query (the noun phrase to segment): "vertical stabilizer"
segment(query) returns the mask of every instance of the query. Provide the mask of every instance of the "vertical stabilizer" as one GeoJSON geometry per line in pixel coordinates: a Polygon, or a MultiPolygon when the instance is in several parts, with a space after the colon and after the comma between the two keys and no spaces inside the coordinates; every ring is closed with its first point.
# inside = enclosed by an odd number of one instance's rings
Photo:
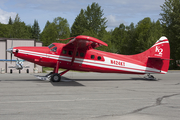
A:
{"type": "Polygon", "coordinates": [[[167,38],[163,36],[164,37],[162,37],[149,49],[142,53],[130,56],[132,58],[142,62],[146,64],[147,69],[146,73],[148,73],[150,67],[150,69],[152,68],[157,70],[158,72],[156,73],[160,73],[164,74],[167,73],[167,72],[169,68],[170,54],[170,49],[169,42],[167,38]]]}

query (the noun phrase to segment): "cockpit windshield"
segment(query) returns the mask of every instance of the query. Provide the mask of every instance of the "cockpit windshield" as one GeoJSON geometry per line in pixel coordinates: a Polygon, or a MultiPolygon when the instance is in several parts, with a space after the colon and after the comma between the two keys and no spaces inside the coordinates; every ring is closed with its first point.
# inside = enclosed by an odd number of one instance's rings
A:
{"type": "Polygon", "coordinates": [[[55,46],[54,44],[51,44],[47,47],[51,48],[55,46]]]}

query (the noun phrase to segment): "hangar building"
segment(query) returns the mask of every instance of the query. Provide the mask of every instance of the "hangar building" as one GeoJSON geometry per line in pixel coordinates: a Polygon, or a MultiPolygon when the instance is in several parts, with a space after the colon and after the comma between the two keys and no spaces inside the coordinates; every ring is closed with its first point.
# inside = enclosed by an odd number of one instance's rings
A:
{"type": "MultiPolygon", "coordinates": [[[[23,46],[42,46],[42,42],[37,42],[33,39],[22,39],[6,38],[0,38],[0,61],[1,59],[0,64],[0,73],[11,73],[9,72],[16,73],[20,73],[18,72],[20,71],[15,68],[8,68],[11,66],[15,66],[16,64],[16,62],[14,62],[17,58],[13,55],[12,60],[14,60],[13,62],[7,61],[8,60],[12,59],[11,58],[11,54],[6,51],[7,49],[11,48],[12,44],[14,46],[12,47],[23,46]],[[7,60],[6,61],[3,61],[3,60],[7,60]]],[[[19,72],[23,73],[27,73],[28,70],[29,73],[38,72],[42,72],[42,66],[37,65],[33,63],[26,61],[24,61],[23,64],[23,66],[29,66],[26,68],[24,68],[19,72]]]]}

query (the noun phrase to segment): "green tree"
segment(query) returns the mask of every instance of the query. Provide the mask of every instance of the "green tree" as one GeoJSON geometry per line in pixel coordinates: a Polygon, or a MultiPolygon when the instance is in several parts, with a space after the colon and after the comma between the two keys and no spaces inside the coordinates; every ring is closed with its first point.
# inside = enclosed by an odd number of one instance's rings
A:
{"type": "Polygon", "coordinates": [[[176,69],[178,68],[177,65],[176,61],[180,59],[180,53],[179,55],[180,51],[180,1],[178,0],[165,0],[164,4],[161,7],[162,13],[160,13],[161,17],[161,19],[159,20],[161,20],[165,35],[168,37],[170,43],[171,49],[170,47],[171,51],[171,58],[174,60],[170,62],[172,63],[171,66],[172,69],[176,69]]]}
{"type": "Polygon", "coordinates": [[[53,23],[55,24],[57,33],[57,38],[62,39],[69,38],[70,37],[70,33],[69,24],[68,25],[67,19],[61,18],[62,17],[58,17],[54,19],[53,23]]]}
{"type": "Polygon", "coordinates": [[[14,24],[13,23],[12,19],[11,18],[10,16],[8,23],[10,25],[14,24]]]}
{"type": "Polygon", "coordinates": [[[147,18],[145,18],[139,22],[138,23],[137,27],[136,28],[136,34],[135,32],[136,36],[135,35],[136,39],[135,44],[136,46],[135,51],[136,53],[140,53],[146,50],[150,47],[150,41],[148,41],[149,29],[150,31],[151,25],[151,20],[148,16],[147,18]]]}
{"type": "Polygon", "coordinates": [[[51,24],[48,20],[43,31],[40,36],[41,40],[43,43],[43,45],[47,46],[53,42],[61,42],[66,43],[69,41],[57,41],[57,39],[62,39],[69,38],[70,36],[69,24],[68,23],[66,19],[59,17],[58,17],[54,19],[52,23],[51,24]]]}
{"type": "Polygon", "coordinates": [[[87,21],[85,17],[84,11],[85,10],[81,9],[80,13],[76,18],[71,28],[71,36],[74,37],[79,36],[77,35],[82,35],[85,30],[86,30],[87,26],[87,21]]]}
{"type": "Polygon", "coordinates": [[[146,47],[151,47],[154,43],[155,45],[155,43],[163,34],[163,30],[162,25],[161,25],[159,20],[158,19],[155,23],[154,20],[151,24],[151,27],[150,27],[148,36],[147,41],[149,41],[149,45],[146,47]]]}
{"type": "Polygon", "coordinates": [[[135,33],[136,29],[134,25],[134,23],[132,23],[128,26],[126,26],[127,33],[126,40],[126,44],[124,49],[126,50],[124,54],[129,55],[135,54],[134,53],[134,51],[136,47],[135,42],[135,33]]]}
{"type": "Polygon", "coordinates": [[[57,32],[55,23],[52,23],[47,26],[46,27],[43,31],[40,36],[41,37],[41,41],[42,41],[44,46],[47,46],[51,44],[51,43],[56,41],[58,33],[57,32]]]}
{"type": "Polygon", "coordinates": [[[71,36],[74,36],[81,35],[81,34],[95,37],[99,39],[102,39],[104,35],[106,32],[106,30],[104,30],[108,27],[106,25],[107,21],[105,17],[103,17],[104,13],[103,15],[103,10],[101,10],[101,6],[99,6],[99,4],[94,2],[94,3],[91,4],[91,6],[87,6],[87,9],[85,10],[81,9],[80,13],[76,18],[71,28],[71,36]]]}
{"type": "Polygon", "coordinates": [[[159,21],[155,22],[152,22],[150,18],[148,17],[146,18],[145,18],[139,22],[138,23],[137,27],[136,25],[135,39],[136,39],[135,43],[136,47],[135,49],[135,53],[139,53],[144,51],[150,48],[162,35],[162,26],[161,26],[159,21]]]}
{"type": "Polygon", "coordinates": [[[39,41],[40,33],[40,28],[37,20],[34,20],[34,23],[32,27],[32,38],[36,40],[37,41],[39,41]]]}
{"type": "Polygon", "coordinates": [[[108,44],[108,48],[107,46],[101,46],[97,48],[97,49],[108,52],[117,53],[118,51],[115,46],[115,44],[113,44],[112,39],[112,31],[107,32],[106,30],[105,33],[102,39],[101,40],[108,44]]]}
{"type": "Polygon", "coordinates": [[[127,34],[126,27],[123,23],[118,26],[120,27],[116,27],[112,33],[112,43],[115,44],[116,50],[117,48],[117,53],[125,54],[125,45],[126,47],[125,43],[127,39],[127,34]]]}
{"type": "Polygon", "coordinates": [[[11,26],[5,24],[1,24],[0,22],[0,37],[4,38],[8,38],[10,33],[9,33],[11,26]]]}
{"type": "Polygon", "coordinates": [[[87,10],[85,12],[85,17],[87,21],[87,26],[86,30],[87,29],[91,31],[91,30],[95,33],[96,33],[99,39],[101,39],[102,38],[106,28],[108,27],[106,25],[107,21],[105,17],[103,17],[104,13],[103,15],[103,10],[101,10],[101,6],[99,6],[99,4],[94,2],[94,3],[91,4],[91,6],[87,6],[87,10]]]}
{"type": "Polygon", "coordinates": [[[18,13],[15,18],[14,23],[13,22],[12,27],[10,31],[10,36],[12,36],[14,38],[31,38],[32,36],[31,30],[28,29],[31,29],[27,26],[26,25],[24,22],[21,22],[20,17],[19,18],[18,13]]]}
{"type": "Polygon", "coordinates": [[[46,29],[51,23],[48,21],[47,21],[45,26],[44,29],[46,29]]]}

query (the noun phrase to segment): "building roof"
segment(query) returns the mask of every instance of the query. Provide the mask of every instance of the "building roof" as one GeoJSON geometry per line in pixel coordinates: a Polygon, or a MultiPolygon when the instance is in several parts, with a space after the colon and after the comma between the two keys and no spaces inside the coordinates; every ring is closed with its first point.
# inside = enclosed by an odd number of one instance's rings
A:
{"type": "Polygon", "coordinates": [[[34,40],[35,42],[35,39],[28,39],[16,38],[0,38],[0,40],[34,40]]]}

